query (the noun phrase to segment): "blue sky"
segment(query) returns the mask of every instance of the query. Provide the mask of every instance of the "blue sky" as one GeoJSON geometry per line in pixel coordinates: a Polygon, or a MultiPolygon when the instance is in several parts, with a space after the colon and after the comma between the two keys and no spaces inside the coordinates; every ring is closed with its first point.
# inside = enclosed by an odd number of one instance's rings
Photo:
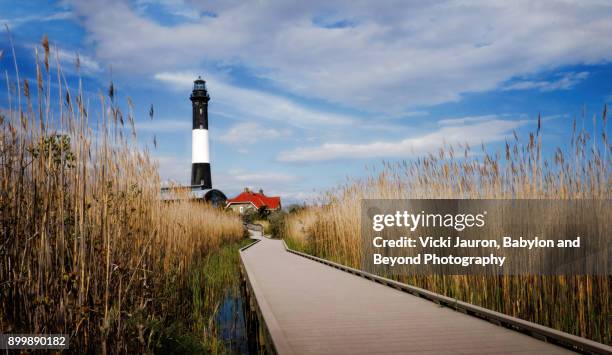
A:
{"type": "MultiPolygon", "coordinates": [[[[591,116],[612,100],[612,1],[451,1],[411,2],[334,1],[282,2],[142,0],[132,2],[92,0],[88,1],[0,1],[0,24],[10,25],[23,77],[34,77],[32,65],[35,47],[46,33],[72,81],[74,56],[79,53],[84,84],[92,94],[106,88],[112,77],[122,101],[129,95],[137,107],[137,127],[141,143],[150,145],[154,133],[159,146],[152,152],[160,161],[162,179],[188,183],[191,160],[191,111],[189,98],[192,82],[199,74],[207,80],[210,97],[211,160],[214,186],[232,195],[249,185],[283,197],[287,202],[308,199],[344,181],[347,176],[358,177],[367,173],[364,167],[386,161],[408,159],[437,149],[442,143],[468,143],[497,149],[514,130],[523,134],[535,128],[538,112],[544,117],[544,145],[551,147],[565,144],[572,119],[587,111],[587,129],[592,129],[591,116]],[[152,103],[156,113],[152,122],[146,113],[152,103]]],[[[0,35],[1,69],[14,76],[7,35],[0,35]]],[[[0,105],[6,106],[6,85],[1,85],[0,105]]]]}

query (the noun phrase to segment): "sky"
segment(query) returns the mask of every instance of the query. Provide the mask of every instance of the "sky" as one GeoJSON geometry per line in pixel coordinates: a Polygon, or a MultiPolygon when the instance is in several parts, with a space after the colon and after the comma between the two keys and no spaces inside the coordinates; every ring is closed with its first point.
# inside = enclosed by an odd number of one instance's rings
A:
{"type": "MultiPolygon", "coordinates": [[[[176,0],[0,1],[0,25],[9,25],[22,77],[35,77],[32,65],[35,48],[46,33],[70,80],[75,80],[74,59],[79,54],[83,83],[93,95],[113,82],[120,100],[134,100],[140,142],[151,146],[154,134],[158,145],[151,152],[159,161],[162,180],[189,183],[191,163],[191,103],[188,98],[197,75],[206,80],[209,93],[209,124],[213,186],[232,196],[248,186],[283,198],[284,203],[307,201],[349,178],[368,175],[367,166],[378,166],[384,161],[409,160],[449,144],[485,145],[494,151],[515,131],[522,136],[535,129],[539,113],[543,118],[543,138],[545,147],[565,146],[573,118],[588,117],[586,129],[596,133],[590,118],[612,102],[612,1],[605,0],[565,1],[300,1],[202,1],[176,0]],[[151,104],[155,113],[153,121],[147,116],[151,104]]],[[[0,69],[13,79],[14,73],[9,38],[4,30],[0,35],[0,69]]],[[[6,84],[0,85],[0,105],[6,106],[6,84]]]]}

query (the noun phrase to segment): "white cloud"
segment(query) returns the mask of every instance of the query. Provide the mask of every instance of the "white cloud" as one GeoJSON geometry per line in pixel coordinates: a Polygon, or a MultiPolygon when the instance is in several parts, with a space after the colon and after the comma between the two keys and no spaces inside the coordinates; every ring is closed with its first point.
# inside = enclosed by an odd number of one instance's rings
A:
{"type": "Polygon", "coordinates": [[[264,127],[255,122],[242,122],[230,128],[220,137],[220,141],[234,145],[249,145],[276,139],[287,133],[288,132],[282,132],[276,129],[264,127]]]}
{"type": "Polygon", "coordinates": [[[434,151],[445,144],[450,145],[465,143],[472,145],[500,141],[511,134],[512,130],[525,124],[529,121],[521,120],[479,119],[475,120],[467,120],[470,124],[461,125],[459,120],[446,120],[438,130],[418,137],[411,137],[398,141],[379,141],[368,143],[326,143],[317,147],[305,147],[283,152],[278,157],[278,161],[289,162],[309,162],[342,159],[387,158],[405,158],[434,151]]]}
{"type": "Polygon", "coordinates": [[[158,160],[160,176],[162,183],[174,182],[179,184],[186,185],[190,183],[189,178],[190,178],[191,164],[190,157],[186,157],[169,155],[155,155],[154,158],[158,160]]]}
{"type": "Polygon", "coordinates": [[[62,49],[58,47],[54,47],[61,64],[62,64],[62,68],[66,68],[70,69],[76,65],[76,60],[78,56],[81,71],[87,73],[99,73],[102,69],[100,65],[97,61],[90,57],[77,52],[65,49],[62,49]]]}
{"type": "Polygon", "coordinates": [[[267,184],[288,183],[296,181],[297,177],[293,175],[289,174],[275,172],[271,171],[259,172],[248,171],[240,169],[229,170],[229,174],[232,179],[237,182],[251,184],[247,186],[255,187],[260,184],[267,184]]]}
{"type": "MultiPolygon", "coordinates": [[[[56,69],[58,60],[62,70],[67,72],[74,73],[76,72],[76,59],[79,58],[80,72],[88,75],[100,73],[102,69],[101,65],[93,58],[87,55],[85,55],[76,51],[60,47],[54,43],[51,43],[49,66],[56,69]]],[[[42,61],[44,50],[40,44],[36,43],[37,44],[30,44],[33,54],[37,50],[42,61]]]]}
{"type": "MultiPolygon", "coordinates": [[[[220,104],[224,108],[230,109],[236,118],[262,119],[281,122],[304,128],[311,128],[316,125],[344,125],[356,122],[355,118],[344,115],[325,112],[306,107],[284,97],[259,91],[232,86],[211,75],[206,76],[207,87],[215,99],[216,105],[220,104]]],[[[162,72],[154,75],[155,79],[174,86],[181,90],[191,90],[196,73],[190,72],[162,72]]]]}
{"type": "Polygon", "coordinates": [[[216,172],[214,169],[212,178],[214,187],[219,189],[230,195],[241,192],[246,187],[257,190],[262,188],[265,193],[270,195],[288,191],[294,191],[296,188],[296,183],[301,179],[294,175],[271,170],[257,171],[239,168],[237,169],[231,169],[227,171],[216,172]]]}
{"type": "Polygon", "coordinates": [[[548,80],[534,81],[527,80],[525,81],[518,81],[504,87],[503,90],[532,90],[536,89],[541,91],[566,90],[573,88],[577,84],[589,77],[589,72],[584,71],[582,72],[572,72],[561,75],[561,77],[555,80],[547,81],[548,80]]]}
{"type": "Polygon", "coordinates": [[[13,30],[25,24],[33,22],[45,22],[57,20],[64,20],[72,18],[72,13],[69,11],[64,11],[45,15],[31,15],[25,16],[9,19],[0,19],[0,24],[4,25],[4,24],[8,25],[11,30],[13,30]]]}
{"type": "Polygon", "coordinates": [[[477,123],[489,121],[494,120],[501,117],[507,116],[509,115],[500,114],[502,115],[492,115],[470,116],[458,118],[447,118],[439,120],[438,124],[442,126],[455,125],[463,125],[471,123],[477,123]]]}
{"type": "Polygon", "coordinates": [[[187,121],[183,119],[154,119],[152,120],[146,119],[135,122],[136,132],[151,132],[156,133],[179,132],[189,132],[192,128],[191,121],[187,121]]]}
{"type": "Polygon", "coordinates": [[[414,111],[405,111],[398,114],[398,117],[404,118],[405,117],[418,117],[425,116],[429,115],[429,112],[425,110],[416,110],[414,111]]]}
{"type": "MultiPolygon", "coordinates": [[[[355,1],[312,1],[289,4],[283,1],[254,2],[192,3],[192,7],[219,15],[176,26],[165,26],[139,15],[124,2],[93,1],[71,1],[96,49],[98,58],[113,64],[113,68],[148,72],[173,71],[199,66],[203,62],[245,66],[256,74],[300,95],[319,98],[349,106],[395,114],[415,106],[433,105],[461,99],[461,93],[493,90],[512,79],[568,65],[609,62],[612,58],[612,41],[604,40],[612,36],[612,3],[608,1],[559,1],[537,2],[522,0],[508,2],[472,1],[465,2],[445,1],[408,3],[355,1]],[[338,14],[333,22],[350,22],[351,26],[340,28],[325,28],[313,20],[329,13],[338,14]]],[[[531,84],[539,88],[554,87],[549,84],[531,84]]]]}
{"type": "Polygon", "coordinates": [[[281,197],[281,202],[283,207],[287,207],[292,204],[301,204],[305,203],[314,204],[323,200],[324,196],[322,193],[315,191],[310,191],[284,190],[280,190],[275,189],[268,191],[264,190],[264,193],[281,197]]]}

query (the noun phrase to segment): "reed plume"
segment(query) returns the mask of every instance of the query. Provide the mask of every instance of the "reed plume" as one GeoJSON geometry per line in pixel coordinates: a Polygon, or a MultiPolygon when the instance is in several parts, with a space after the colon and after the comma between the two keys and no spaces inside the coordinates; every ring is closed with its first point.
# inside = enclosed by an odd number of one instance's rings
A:
{"type": "Polygon", "coordinates": [[[20,80],[16,59],[14,65],[17,91],[6,73],[8,108],[0,111],[0,290],[0,327],[3,333],[65,333],[71,335],[71,350],[111,352],[151,352],[159,336],[153,327],[190,314],[180,295],[186,292],[190,270],[203,257],[218,250],[223,244],[239,240],[244,236],[240,218],[205,204],[185,200],[169,203],[161,202],[159,168],[147,148],[141,148],[137,143],[132,103],[128,98],[130,128],[126,128],[113,83],[105,96],[102,92],[96,98],[86,97],[80,79],[76,91],[69,83],[61,67],[59,56],[45,35],[41,43],[44,53],[42,64],[37,51],[35,59],[37,84],[34,89],[27,80],[20,80]]]}

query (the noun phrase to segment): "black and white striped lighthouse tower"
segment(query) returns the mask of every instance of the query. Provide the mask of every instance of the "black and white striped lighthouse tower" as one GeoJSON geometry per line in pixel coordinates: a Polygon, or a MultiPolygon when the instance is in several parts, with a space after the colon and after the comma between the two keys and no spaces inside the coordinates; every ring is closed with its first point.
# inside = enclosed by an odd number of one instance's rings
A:
{"type": "Polygon", "coordinates": [[[210,99],[206,87],[206,82],[200,77],[194,81],[194,87],[189,99],[192,101],[193,115],[192,142],[192,160],[191,185],[200,185],[202,189],[212,189],[210,162],[208,128],[208,103],[210,99]]]}

